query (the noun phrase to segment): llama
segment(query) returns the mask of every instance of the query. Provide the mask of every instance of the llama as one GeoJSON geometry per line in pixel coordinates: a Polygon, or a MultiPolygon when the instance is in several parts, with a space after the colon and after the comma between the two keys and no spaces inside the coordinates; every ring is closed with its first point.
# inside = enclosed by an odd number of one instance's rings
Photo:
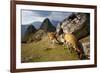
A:
{"type": "Polygon", "coordinates": [[[78,47],[78,41],[75,36],[71,33],[69,33],[66,29],[66,33],[64,33],[64,32],[61,27],[58,32],[57,30],[57,37],[58,37],[63,34],[63,37],[62,37],[64,40],[64,45],[66,45],[69,49],[71,52],[72,53],[74,51],[76,51],[80,59],[82,59],[83,54],[83,50],[82,49],[78,47]]]}
{"type": "Polygon", "coordinates": [[[47,34],[49,39],[52,41],[50,41],[51,45],[51,48],[54,48],[55,39],[56,37],[55,38],[55,33],[53,32],[48,32],[47,34]]]}
{"type": "Polygon", "coordinates": [[[75,51],[79,54],[79,58],[83,57],[82,56],[82,52],[83,53],[82,49],[79,48],[78,42],[75,36],[74,35],[70,33],[66,33],[64,36],[65,43],[68,47],[71,52],[74,51],[75,51]]]}
{"type": "Polygon", "coordinates": [[[76,38],[73,34],[69,33],[65,33],[67,34],[64,34],[64,41],[66,46],[67,46],[71,53],[73,52],[73,51],[77,53],[80,59],[82,59],[83,55],[83,51],[81,47],[80,49],[79,46],[78,42],[76,38]]]}
{"type": "Polygon", "coordinates": [[[57,37],[55,32],[48,32],[47,34],[49,39],[51,40],[51,45],[52,43],[51,47],[54,48],[55,41],[59,42],[59,40],[57,40],[57,37]]]}

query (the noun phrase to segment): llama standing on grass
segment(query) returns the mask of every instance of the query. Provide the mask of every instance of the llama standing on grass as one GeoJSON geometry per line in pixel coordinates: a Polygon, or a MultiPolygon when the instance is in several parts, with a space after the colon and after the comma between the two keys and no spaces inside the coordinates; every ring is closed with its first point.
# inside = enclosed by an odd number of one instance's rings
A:
{"type": "Polygon", "coordinates": [[[52,41],[50,41],[51,45],[51,48],[54,48],[55,38],[56,38],[54,32],[48,32],[47,34],[49,39],[52,41]]]}
{"type": "Polygon", "coordinates": [[[49,39],[52,41],[50,41],[51,43],[51,47],[54,48],[55,41],[59,42],[57,39],[55,32],[48,32],[47,34],[49,39]]]}
{"type": "Polygon", "coordinates": [[[83,53],[82,49],[79,48],[77,39],[76,38],[73,34],[69,33],[66,33],[64,36],[65,43],[68,47],[72,54],[73,51],[76,51],[78,53],[80,60],[82,58],[83,54],[83,53]]]}

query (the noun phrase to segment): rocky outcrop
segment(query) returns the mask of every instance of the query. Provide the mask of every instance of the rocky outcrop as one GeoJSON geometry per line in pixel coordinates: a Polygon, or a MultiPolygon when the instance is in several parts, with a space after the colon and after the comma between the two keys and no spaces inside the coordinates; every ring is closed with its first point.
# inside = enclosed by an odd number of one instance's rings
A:
{"type": "Polygon", "coordinates": [[[88,58],[89,60],[90,54],[90,35],[89,37],[90,33],[90,14],[88,13],[73,13],[73,14],[69,16],[69,17],[64,19],[62,22],[57,25],[56,30],[56,31],[58,35],[67,33],[71,33],[75,36],[79,43],[79,48],[80,48],[84,51],[85,57],[86,58],[88,58]]]}
{"type": "Polygon", "coordinates": [[[90,59],[90,36],[87,36],[87,37],[80,39],[79,42],[80,42],[82,47],[80,48],[83,48],[84,52],[84,54],[85,54],[87,59],[90,59]]]}
{"type": "Polygon", "coordinates": [[[62,22],[58,24],[57,29],[57,33],[61,27],[64,33],[70,33],[74,34],[77,38],[78,39],[80,39],[88,35],[89,35],[90,29],[90,18],[89,20],[90,15],[87,13],[77,13],[75,14],[76,13],[73,14],[67,18],[63,19],[65,20],[63,21],[62,22]]]}

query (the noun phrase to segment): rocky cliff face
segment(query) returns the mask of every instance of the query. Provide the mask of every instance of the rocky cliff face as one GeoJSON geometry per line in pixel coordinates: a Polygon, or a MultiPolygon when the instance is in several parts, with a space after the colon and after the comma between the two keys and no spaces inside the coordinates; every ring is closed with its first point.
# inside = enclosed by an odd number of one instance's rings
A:
{"type": "Polygon", "coordinates": [[[87,36],[79,40],[79,41],[81,44],[85,54],[87,59],[90,59],[90,36],[87,36]]]}
{"type": "Polygon", "coordinates": [[[78,14],[73,14],[67,18],[63,19],[65,20],[63,21],[59,24],[58,24],[57,28],[58,32],[61,27],[64,33],[68,33],[68,32],[73,34],[78,38],[76,39],[80,39],[88,35],[89,35],[90,29],[90,18],[89,20],[90,15],[87,13],[76,13],[78,14]]]}
{"type": "Polygon", "coordinates": [[[67,33],[71,33],[75,35],[74,36],[78,39],[76,40],[80,41],[81,45],[82,44],[85,54],[89,56],[89,53],[88,54],[87,51],[89,52],[90,49],[90,43],[89,45],[90,40],[89,42],[90,38],[89,36],[87,40],[85,38],[90,35],[90,14],[88,13],[73,13],[73,14],[69,16],[69,17],[64,19],[62,22],[57,25],[56,32],[58,33],[59,31],[59,34],[67,33]]]}

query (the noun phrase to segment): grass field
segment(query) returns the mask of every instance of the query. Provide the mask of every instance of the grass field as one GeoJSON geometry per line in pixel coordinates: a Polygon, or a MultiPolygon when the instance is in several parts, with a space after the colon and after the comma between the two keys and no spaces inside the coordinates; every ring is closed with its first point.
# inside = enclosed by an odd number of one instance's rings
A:
{"type": "Polygon", "coordinates": [[[71,53],[67,47],[64,47],[64,45],[60,45],[55,43],[52,49],[50,41],[47,37],[44,37],[43,39],[37,42],[27,43],[22,43],[21,46],[21,61],[22,63],[29,62],[40,62],[55,61],[60,61],[75,60],[79,60],[78,56],[75,52],[71,53]]]}

